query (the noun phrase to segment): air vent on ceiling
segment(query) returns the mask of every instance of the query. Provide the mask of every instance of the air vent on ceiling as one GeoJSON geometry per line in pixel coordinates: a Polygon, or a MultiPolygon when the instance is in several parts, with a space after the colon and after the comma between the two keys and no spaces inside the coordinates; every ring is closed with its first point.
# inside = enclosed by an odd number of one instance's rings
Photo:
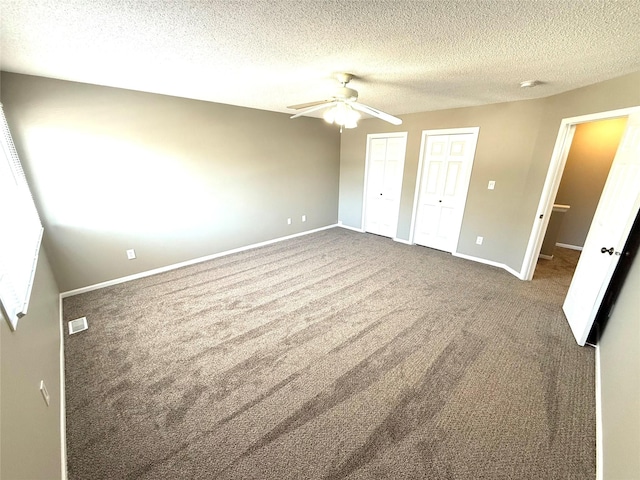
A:
{"type": "Polygon", "coordinates": [[[69,329],[69,335],[74,334],[85,330],[88,329],[88,325],[86,317],[83,317],[73,320],[68,323],[69,329]]]}

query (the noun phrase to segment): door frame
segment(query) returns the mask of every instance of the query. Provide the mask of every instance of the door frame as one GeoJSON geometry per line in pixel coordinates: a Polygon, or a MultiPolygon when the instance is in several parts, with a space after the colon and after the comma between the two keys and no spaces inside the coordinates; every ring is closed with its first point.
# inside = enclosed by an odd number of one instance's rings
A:
{"type": "MultiPolygon", "coordinates": [[[[370,163],[370,140],[377,138],[403,138],[405,143],[402,173],[402,177],[400,183],[400,188],[399,197],[401,200],[402,190],[402,183],[404,179],[404,169],[406,162],[406,151],[408,132],[397,132],[383,133],[367,134],[365,156],[365,166],[363,192],[363,197],[361,223],[360,230],[366,233],[365,224],[367,204],[367,199],[370,163]]],[[[393,238],[397,238],[397,231],[401,201],[399,201],[396,223],[396,232],[393,238]]]]}
{"type": "Polygon", "coordinates": [[[536,217],[532,225],[530,237],[521,268],[519,278],[528,281],[532,280],[541,248],[551,215],[554,201],[558,191],[575,131],[577,125],[591,122],[628,116],[635,113],[640,113],[640,106],[625,108],[562,119],[561,123],[537,209],[536,217]]]}
{"type": "Polygon", "coordinates": [[[480,127],[465,127],[461,128],[427,130],[423,130],[422,133],[415,189],[409,241],[410,244],[414,244],[414,239],[420,190],[422,181],[424,158],[427,140],[429,136],[460,134],[474,134],[473,154],[465,185],[463,185],[464,201],[461,206],[463,214],[460,218],[460,222],[457,228],[457,232],[455,240],[455,247],[451,253],[456,255],[464,213],[465,209],[473,166],[475,159],[480,127]]]}

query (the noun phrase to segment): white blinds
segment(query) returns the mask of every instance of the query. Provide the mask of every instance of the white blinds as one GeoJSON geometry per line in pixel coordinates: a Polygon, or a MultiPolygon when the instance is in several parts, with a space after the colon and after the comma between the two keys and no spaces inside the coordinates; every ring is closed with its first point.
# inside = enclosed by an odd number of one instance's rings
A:
{"type": "Polygon", "coordinates": [[[18,319],[26,314],[36,267],[43,229],[11,136],[4,112],[0,104],[0,251],[0,302],[4,314],[15,331],[18,319]]]}

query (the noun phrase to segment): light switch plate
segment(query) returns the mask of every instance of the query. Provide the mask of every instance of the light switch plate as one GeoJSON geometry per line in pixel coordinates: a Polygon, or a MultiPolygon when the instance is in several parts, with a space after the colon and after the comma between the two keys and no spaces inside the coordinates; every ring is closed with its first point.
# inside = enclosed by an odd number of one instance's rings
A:
{"type": "Polygon", "coordinates": [[[51,405],[50,404],[50,396],[48,391],[44,382],[44,380],[41,380],[40,385],[40,390],[44,400],[47,406],[51,405]]]}
{"type": "Polygon", "coordinates": [[[495,183],[497,182],[493,181],[489,181],[488,185],[488,189],[490,190],[494,190],[495,188],[495,183]]]}

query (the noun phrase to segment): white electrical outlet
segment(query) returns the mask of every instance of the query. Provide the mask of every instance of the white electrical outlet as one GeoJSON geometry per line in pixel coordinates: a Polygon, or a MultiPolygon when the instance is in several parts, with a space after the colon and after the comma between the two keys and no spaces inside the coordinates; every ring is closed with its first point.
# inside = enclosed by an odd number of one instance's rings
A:
{"type": "Polygon", "coordinates": [[[291,225],[292,221],[292,219],[290,218],[287,219],[287,224],[290,225],[291,225]]]}
{"type": "Polygon", "coordinates": [[[306,222],[306,215],[302,215],[302,222],[306,222]]]}
{"type": "Polygon", "coordinates": [[[495,183],[497,182],[493,181],[489,181],[488,185],[488,189],[490,190],[494,190],[495,188],[495,183]]]}
{"type": "Polygon", "coordinates": [[[133,249],[130,249],[126,250],[127,257],[129,260],[137,258],[136,257],[135,250],[133,249]]]}
{"type": "Polygon", "coordinates": [[[41,380],[40,385],[40,390],[44,400],[47,406],[51,405],[50,404],[50,396],[48,391],[44,382],[44,380],[41,380]]]}
{"type": "Polygon", "coordinates": [[[477,236],[476,243],[478,245],[482,245],[483,243],[483,237],[481,236],[477,236]]]}

